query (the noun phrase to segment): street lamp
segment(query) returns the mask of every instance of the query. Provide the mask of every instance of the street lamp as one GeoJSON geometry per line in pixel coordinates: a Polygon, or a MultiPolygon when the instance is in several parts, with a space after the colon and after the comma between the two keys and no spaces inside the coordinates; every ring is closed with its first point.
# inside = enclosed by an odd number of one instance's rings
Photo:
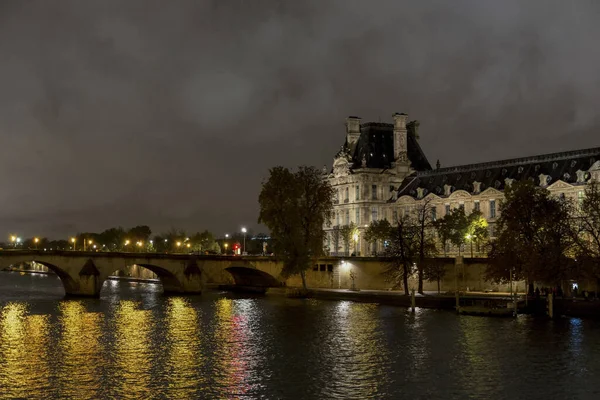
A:
{"type": "Polygon", "coordinates": [[[73,251],[77,250],[76,249],[76,239],[77,238],[73,237],[72,236],[71,241],[73,244],[73,251]]]}
{"type": "Polygon", "coordinates": [[[39,238],[35,237],[37,238],[34,238],[34,240],[36,251],[38,248],[39,238]]]}
{"type": "Polygon", "coordinates": [[[178,241],[176,242],[177,250],[179,250],[179,248],[182,244],[182,242],[180,241],[178,241]]]}
{"type": "Polygon", "coordinates": [[[10,237],[12,244],[13,242],[13,244],[16,249],[16,245],[17,237],[13,235],[10,237]]]}
{"type": "Polygon", "coordinates": [[[126,247],[127,246],[130,244],[130,240],[125,240],[124,244],[125,250],[127,250],[126,247]]]}
{"type": "Polygon", "coordinates": [[[471,258],[473,258],[473,236],[470,234],[465,235],[466,239],[470,241],[471,253],[471,258]]]}
{"type": "Polygon", "coordinates": [[[224,243],[225,253],[226,255],[227,253],[228,243],[224,243]]]}
{"type": "Polygon", "coordinates": [[[246,253],[245,250],[246,234],[247,231],[245,227],[241,227],[243,228],[241,230],[244,235],[243,245],[242,254],[243,255],[247,254],[246,253]]]}

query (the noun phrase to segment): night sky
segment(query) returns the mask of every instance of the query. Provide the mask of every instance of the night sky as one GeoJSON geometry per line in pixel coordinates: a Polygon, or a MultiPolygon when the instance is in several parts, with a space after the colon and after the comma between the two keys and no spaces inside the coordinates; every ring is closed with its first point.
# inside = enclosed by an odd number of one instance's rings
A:
{"type": "Polygon", "coordinates": [[[410,119],[420,119],[421,146],[433,165],[438,157],[444,166],[600,146],[598,107],[600,103],[600,3],[596,1],[419,1],[333,0],[95,1],[77,0],[1,1],[0,13],[0,234],[66,236],[81,231],[98,231],[114,226],[149,224],[156,233],[175,227],[193,231],[208,229],[218,234],[238,230],[242,225],[264,231],[256,224],[260,186],[270,166],[329,165],[345,138],[344,122],[347,115],[359,115],[366,121],[390,122],[393,112],[408,112],[410,119]]]}

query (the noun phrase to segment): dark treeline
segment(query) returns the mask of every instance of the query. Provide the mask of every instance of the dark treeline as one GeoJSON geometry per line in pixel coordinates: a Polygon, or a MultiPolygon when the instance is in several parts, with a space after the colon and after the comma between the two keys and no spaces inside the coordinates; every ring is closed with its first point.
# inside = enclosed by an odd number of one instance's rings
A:
{"type": "MultiPolygon", "coordinates": [[[[111,228],[100,232],[82,232],[67,239],[54,240],[44,237],[35,237],[22,239],[12,236],[10,241],[3,243],[0,247],[7,249],[60,250],[127,252],[153,252],[219,254],[233,254],[236,248],[243,252],[244,240],[244,233],[233,234],[228,237],[216,238],[214,234],[207,230],[190,234],[181,229],[172,229],[166,233],[154,234],[149,226],[141,225],[127,229],[120,227],[111,228]]],[[[245,250],[248,254],[257,254],[270,253],[271,239],[268,235],[260,233],[256,235],[249,231],[246,233],[245,250]]]]}

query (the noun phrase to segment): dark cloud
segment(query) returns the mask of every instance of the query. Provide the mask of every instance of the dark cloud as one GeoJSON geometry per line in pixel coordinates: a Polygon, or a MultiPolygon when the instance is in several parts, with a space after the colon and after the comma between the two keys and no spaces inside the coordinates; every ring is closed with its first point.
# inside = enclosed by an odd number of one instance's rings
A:
{"type": "Polygon", "coordinates": [[[343,0],[286,1],[267,0],[209,1],[3,1],[0,5],[0,226],[8,233],[63,235],[113,226],[147,223],[159,231],[173,227],[227,231],[256,224],[258,191],[270,165],[329,164],[344,139],[344,117],[358,114],[366,120],[390,121],[392,112],[402,111],[421,121],[421,145],[432,162],[439,158],[444,166],[600,145],[596,107],[600,100],[600,23],[600,4],[594,1],[432,1],[422,2],[343,0]]]}

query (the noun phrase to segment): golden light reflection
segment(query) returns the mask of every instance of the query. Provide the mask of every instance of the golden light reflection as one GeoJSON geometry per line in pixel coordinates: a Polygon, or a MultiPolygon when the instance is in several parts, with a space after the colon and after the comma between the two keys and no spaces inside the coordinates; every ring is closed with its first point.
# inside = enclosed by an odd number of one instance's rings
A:
{"type": "Polygon", "coordinates": [[[98,391],[100,387],[99,378],[102,372],[98,370],[102,364],[101,348],[99,340],[102,335],[101,328],[102,314],[87,312],[82,301],[64,301],[59,304],[60,322],[62,326],[62,337],[60,341],[62,357],[58,374],[61,390],[61,395],[69,398],[88,399],[98,398],[98,391]]]}
{"type": "Polygon", "coordinates": [[[214,378],[217,385],[223,392],[222,396],[229,398],[235,398],[242,397],[247,393],[250,388],[247,382],[248,375],[247,354],[247,335],[246,316],[235,313],[234,308],[234,301],[226,298],[221,298],[216,303],[216,325],[214,341],[217,347],[215,354],[215,362],[216,369],[214,378]]]}
{"type": "Polygon", "coordinates": [[[170,396],[174,398],[194,398],[196,391],[195,387],[205,382],[204,376],[197,374],[198,370],[198,364],[202,362],[202,357],[200,347],[200,343],[198,316],[196,310],[190,306],[188,299],[179,297],[169,298],[167,309],[167,317],[169,344],[169,353],[168,364],[170,372],[169,377],[170,382],[169,387],[170,396]]]}
{"type": "Polygon", "coordinates": [[[114,350],[116,354],[116,365],[120,375],[113,378],[118,387],[118,398],[150,398],[152,394],[150,390],[150,383],[152,378],[151,363],[154,350],[150,348],[151,341],[150,337],[152,325],[153,325],[151,311],[138,309],[138,303],[128,300],[121,300],[115,312],[115,321],[116,337],[114,350]]]}
{"type": "Polygon", "coordinates": [[[48,334],[49,330],[48,315],[28,315],[26,303],[9,303],[0,308],[0,393],[7,398],[28,398],[31,393],[31,387],[34,386],[42,391],[47,390],[50,386],[48,368],[48,334]]]}

